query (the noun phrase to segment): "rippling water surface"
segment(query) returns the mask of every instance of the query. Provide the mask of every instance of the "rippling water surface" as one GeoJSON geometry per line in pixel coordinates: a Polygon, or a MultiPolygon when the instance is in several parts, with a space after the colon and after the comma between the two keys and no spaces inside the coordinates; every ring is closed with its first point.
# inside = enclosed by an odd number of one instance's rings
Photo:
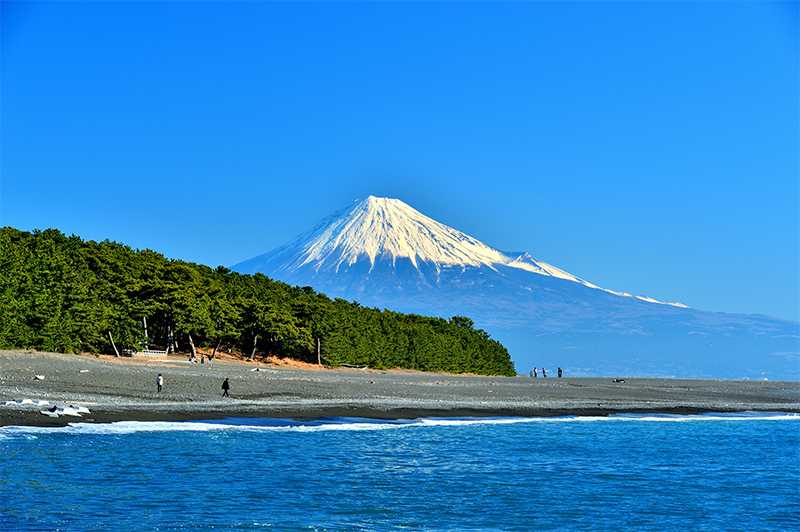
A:
{"type": "Polygon", "coordinates": [[[83,424],[57,429],[7,427],[0,430],[0,530],[319,530],[340,531],[363,530],[800,530],[800,415],[747,414],[690,416],[625,416],[602,418],[427,420],[384,422],[340,418],[309,421],[235,419],[215,422],[83,424]]]}

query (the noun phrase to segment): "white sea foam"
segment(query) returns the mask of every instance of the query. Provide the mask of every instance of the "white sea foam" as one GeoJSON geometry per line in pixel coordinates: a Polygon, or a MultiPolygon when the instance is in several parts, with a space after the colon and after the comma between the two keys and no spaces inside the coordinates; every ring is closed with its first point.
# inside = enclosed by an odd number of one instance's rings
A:
{"type": "Polygon", "coordinates": [[[750,412],[724,413],[709,413],[697,415],[653,414],[622,414],[611,416],[608,419],[621,420],[650,421],[684,422],[705,421],[737,421],[772,420],[800,420],[800,414],[794,413],[770,412],[750,412]]]}
{"type": "Polygon", "coordinates": [[[473,418],[447,419],[427,418],[419,420],[422,424],[429,426],[443,426],[489,424],[547,423],[594,422],[621,422],[636,421],[659,422],[695,422],[724,420],[729,421],[776,420],[795,420],[800,421],[800,414],[794,413],[770,412],[740,412],[738,413],[709,413],[694,415],[664,414],[617,414],[606,416],[569,416],[547,417],[517,418],[473,418]]]}
{"type": "Polygon", "coordinates": [[[505,425],[535,423],[652,422],[760,421],[800,421],[800,414],[773,412],[743,412],[739,413],[711,413],[696,415],[654,414],[621,414],[606,416],[579,416],[512,418],[424,418],[412,420],[387,421],[350,418],[332,418],[304,421],[251,418],[230,419],[219,421],[152,422],[128,421],[109,423],[72,423],[63,427],[39,427],[9,426],[0,428],[0,437],[21,434],[30,435],[60,433],[120,435],[147,432],[309,432],[366,431],[391,430],[414,428],[449,427],[487,425],[505,425]]]}

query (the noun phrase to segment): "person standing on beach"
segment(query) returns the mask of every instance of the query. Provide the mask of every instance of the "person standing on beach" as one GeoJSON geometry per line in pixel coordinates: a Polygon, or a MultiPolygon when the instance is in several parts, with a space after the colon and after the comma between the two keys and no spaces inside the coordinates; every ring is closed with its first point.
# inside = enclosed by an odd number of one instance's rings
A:
{"type": "Polygon", "coordinates": [[[160,392],[162,391],[163,383],[163,378],[162,374],[159,373],[157,379],[157,391],[160,392]]]}
{"type": "Polygon", "coordinates": [[[223,393],[223,397],[230,397],[229,392],[230,385],[229,384],[229,380],[227,377],[222,384],[223,393]]]}
{"type": "Polygon", "coordinates": [[[536,378],[537,376],[537,370],[536,366],[533,370],[533,377],[536,378]]]}
{"type": "Polygon", "coordinates": [[[558,367],[557,371],[558,373],[558,377],[561,378],[562,376],[562,368],[558,367]]]}
{"type": "Polygon", "coordinates": [[[542,374],[545,379],[546,377],[546,372],[544,366],[542,369],[542,374]]]}

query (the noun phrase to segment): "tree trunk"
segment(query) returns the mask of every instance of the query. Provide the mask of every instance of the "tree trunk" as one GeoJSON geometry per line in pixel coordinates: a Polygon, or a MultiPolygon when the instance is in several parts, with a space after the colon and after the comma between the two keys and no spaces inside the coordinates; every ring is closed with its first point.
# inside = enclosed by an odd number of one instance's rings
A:
{"type": "Polygon", "coordinates": [[[221,337],[217,342],[210,357],[209,356],[209,361],[213,360],[216,355],[216,353],[221,343],[221,337]]]}
{"type": "Polygon", "coordinates": [[[173,344],[173,335],[172,326],[170,323],[167,327],[167,344],[166,348],[167,354],[174,353],[173,344]]]}
{"type": "Polygon", "coordinates": [[[320,339],[318,336],[316,339],[317,349],[317,353],[318,365],[322,365],[321,360],[321,348],[320,339]]]}
{"type": "Polygon", "coordinates": [[[148,334],[146,317],[143,317],[144,336],[148,341],[148,345],[149,343],[149,338],[148,334]]]}
{"type": "Polygon", "coordinates": [[[187,333],[189,342],[191,348],[192,356],[193,359],[196,359],[196,349],[194,344],[190,333],[187,333]]]}
{"type": "Polygon", "coordinates": [[[274,350],[277,345],[278,341],[278,339],[275,334],[272,334],[269,341],[268,350],[268,356],[274,356],[273,348],[274,350]]]}
{"type": "Polygon", "coordinates": [[[114,350],[115,354],[116,357],[120,357],[120,354],[114,342],[112,334],[110,330],[107,332],[112,346],[114,350]]]}
{"type": "Polygon", "coordinates": [[[254,338],[253,348],[250,356],[249,360],[253,360],[255,355],[256,351],[258,336],[257,334],[254,338]]]}

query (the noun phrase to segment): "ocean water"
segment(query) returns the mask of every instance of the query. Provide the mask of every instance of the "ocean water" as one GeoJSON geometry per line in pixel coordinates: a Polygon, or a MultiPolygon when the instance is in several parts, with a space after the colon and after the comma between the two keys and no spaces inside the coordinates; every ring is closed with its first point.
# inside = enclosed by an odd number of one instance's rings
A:
{"type": "Polygon", "coordinates": [[[246,419],[200,422],[81,424],[55,429],[8,427],[0,429],[0,530],[103,531],[179,530],[370,531],[396,530],[467,531],[591,530],[800,531],[800,416],[792,414],[740,414],[736,415],[571,417],[542,419],[429,419],[389,422],[342,418],[301,421],[246,419]]]}

